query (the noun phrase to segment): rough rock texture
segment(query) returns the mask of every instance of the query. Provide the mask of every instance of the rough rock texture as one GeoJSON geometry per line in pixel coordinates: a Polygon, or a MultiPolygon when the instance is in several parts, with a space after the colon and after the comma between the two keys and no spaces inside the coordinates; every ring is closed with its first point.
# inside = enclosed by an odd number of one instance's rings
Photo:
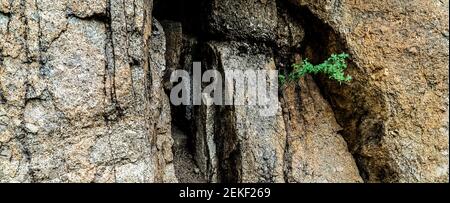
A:
{"type": "MultiPolygon", "coordinates": [[[[214,106],[205,104],[195,108],[195,114],[197,118],[195,120],[195,154],[194,152],[195,158],[200,170],[204,173],[205,179],[213,183],[218,183],[219,173],[218,169],[219,167],[219,163],[216,142],[215,130],[218,126],[216,125],[217,121],[216,121],[219,116],[216,112],[214,106]]],[[[211,98],[204,98],[206,100],[211,98]]]]}
{"type": "MultiPolygon", "coordinates": [[[[448,76],[449,37],[448,22],[449,2],[438,0],[382,0],[378,1],[360,0],[155,0],[157,11],[153,12],[153,0],[0,0],[0,182],[178,182],[361,182],[448,182],[449,163],[448,150],[449,117],[448,76]],[[173,86],[167,80],[174,69],[183,69],[193,74],[193,62],[202,61],[202,71],[213,69],[223,73],[229,70],[280,70],[282,75],[292,72],[291,64],[307,57],[317,64],[337,52],[348,52],[351,56],[349,74],[355,78],[351,83],[340,85],[322,76],[304,78],[279,90],[280,99],[271,103],[277,107],[275,116],[260,115],[265,106],[249,105],[230,105],[171,106],[167,94],[173,86]],[[152,15],[162,20],[160,24],[152,15]]],[[[251,99],[250,91],[232,94],[234,100],[239,96],[251,99]]],[[[235,82],[235,89],[242,90],[249,87],[244,83],[235,82]]]]}
{"type": "Polygon", "coordinates": [[[0,5],[0,169],[0,182],[176,182],[172,162],[169,106],[160,84],[161,66],[149,66],[149,54],[151,27],[151,1],[106,0],[100,1],[81,1],[69,0],[65,1],[33,0],[15,1],[1,0],[0,5]]]}
{"type": "Polygon", "coordinates": [[[151,83],[150,87],[144,86],[144,91],[146,87],[150,89],[150,101],[146,107],[151,109],[151,113],[150,118],[146,118],[154,125],[152,143],[152,153],[163,155],[157,159],[157,166],[163,166],[163,168],[161,179],[156,179],[152,182],[158,181],[159,182],[177,182],[174,172],[172,145],[173,145],[170,104],[168,96],[164,92],[163,82],[162,79],[166,70],[166,40],[163,28],[159,22],[155,19],[153,19],[153,26],[154,30],[152,32],[150,47],[150,62],[149,66],[150,70],[150,79],[151,83]]]}
{"type": "MultiPolygon", "coordinates": [[[[292,114],[292,120],[284,121],[280,104],[277,116],[267,117],[259,115],[260,106],[176,106],[172,108],[172,115],[176,125],[184,130],[187,135],[188,143],[193,143],[195,161],[207,181],[214,182],[362,182],[354,161],[348,150],[346,143],[337,132],[340,129],[329,106],[320,94],[319,89],[315,86],[302,95],[315,95],[310,97],[306,96],[302,102],[306,106],[323,111],[320,122],[315,120],[306,123],[306,119],[315,119],[314,111],[306,111],[297,104],[298,95],[290,95],[289,109],[284,109],[292,114]],[[284,125],[296,126],[296,132],[290,133],[284,125]],[[303,133],[300,129],[308,129],[308,133],[303,133]],[[317,100],[317,105],[311,102],[317,100]]],[[[192,63],[198,59],[202,60],[203,70],[216,69],[223,73],[227,70],[240,70],[257,69],[272,70],[277,69],[275,61],[286,63],[301,46],[305,33],[298,17],[290,14],[284,7],[275,5],[275,1],[244,2],[218,1],[211,1],[212,7],[206,7],[206,15],[211,17],[204,22],[210,29],[203,35],[220,36],[220,42],[193,38],[186,33],[184,28],[191,26],[173,21],[163,21],[168,42],[166,60],[174,67],[182,68],[192,74],[192,63]],[[258,29],[258,25],[244,22],[247,20],[261,22],[264,29],[258,29]],[[183,43],[179,42],[183,35],[183,43]]],[[[189,168],[179,172],[183,180],[193,179],[189,168]]],[[[248,86],[236,86],[235,89],[246,89],[248,86]]],[[[174,19],[172,14],[168,14],[169,19],[174,19]]],[[[179,19],[182,23],[190,20],[179,19]]],[[[176,153],[181,149],[175,148],[176,153]]],[[[170,11],[159,11],[162,13],[170,11]]]]}
{"type": "Polygon", "coordinates": [[[342,51],[346,51],[351,54],[353,63],[348,73],[354,77],[354,81],[348,86],[342,86],[322,80],[324,90],[337,114],[338,121],[343,125],[345,134],[365,179],[370,182],[448,182],[449,161],[448,150],[449,139],[448,124],[449,106],[448,99],[448,80],[449,32],[448,28],[449,6],[448,1],[393,0],[371,1],[367,0],[355,1],[350,0],[342,1],[332,0],[324,1],[302,0],[289,0],[293,3],[309,10],[316,21],[309,29],[320,28],[316,32],[315,42],[327,42],[320,47],[312,45],[306,53],[310,58],[321,53],[329,54],[342,51]],[[314,26],[325,22],[324,26],[314,26]]]}
{"type": "Polygon", "coordinates": [[[171,91],[172,85],[170,82],[170,77],[173,71],[179,69],[183,69],[180,66],[180,62],[182,47],[183,46],[182,25],[180,22],[170,21],[161,21],[163,27],[166,39],[166,51],[165,55],[166,67],[165,73],[163,78],[165,83],[164,86],[167,91],[171,91]]]}
{"type": "Polygon", "coordinates": [[[276,0],[213,0],[206,4],[210,12],[206,14],[208,21],[206,25],[205,25],[207,32],[214,35],[223,36],[229,39],[233,39],[265,41],[273,41],[275,38],[275,29],[277,26],[277,17],[276,0]]]}
{"type": "MultiPolygon", "coordinates": [[[[267,117],[261,116],[259,110],[266,107],[249,105],[243,106],[235,106],[219,106],[217,111],[220,116],[216,134],[218,146],[219,159],[220,167],[222,171],[222,181],[229,182],[283,182],[283,158],[286,133],[280,105],[276,115],[267,117]]],[[[275,65],[274,60],[269,49],[259,46],[250,44],[233,42],[228,43],[210,42],[211,56],[216,56],[208,69],[215,69],[220,71],[224,74],[228,70],[275,70],[275,65]]],[[[235,90],[245,90],[246,98],[250,98],[247,91],[248,85],[241,83],[236,83],[234,86],[235,90]]],[[[235,100],[239,93],[235,91],[233,97],[235,100]]],[[[248,104],[249,100],[244,102],[248,104]]]]}
{"type": "MultiPolygon", "coordinates": [[[[284,121],[280,104],[277,116],[267,117],[259,115],[260,106],[225,106],[215,107],[216,118],[210,118],[203,116],[196,118],[216,127],[215,137],[219,162],[219,179],[224,182],[361,182],[362,180],[353,158],[349,152],[345,140],[337,132],[340,128],[329,105],[321,95],[320,91],[311,80],[301,83],[302,88],[300,95],[289,92],[288,100],[284,109],[291,117],[284,121]]],[[[304,32],[300,21],[297,16],[293,16],[281,6],[276,6],[275,1],[241,2],[230,3],[226,0],[219,3],[215,2],[210,15],[220,19],[220,25],[229,27],[225,28],[216,28],[228,37],[239,41],[223,42],[207,42],[206,49],[204,46],[202,55],[208,57],[203,63],[207,69],[216,69],[223,73],[228,70],[275,70],[279,64],[275,64],[276,59],[283,63],[295,54],[295,50],[299,49],[304,38],[304,32]],[[244,22],[255,8],[259,13],[250,18],[257,22],[265,22],[266,29],[256,29],[254,24],[244,22]],[[238,4],[245,11],[235,11],[238,4]],[[251,29],[253,38],[246,35],[251,29]],[[251,3],[254,8],[247,8],[251,3]],[[222,7],[230,7],[227,11],[222,7]],[[238,24],[235,19],[240,19],[238,24]],[[269,40],[264,36],[270,36],[269,40]]],[[[246,86],[236,83],[234,89],[246,89],[246,86]]],[[[249,93],[245,91],[245,97],[249,98],[249,93]]],[[[213,27],[215,22],[208,21],[213,27]]],[[[210,34],[218,34],[213,30],[210,34]]]]}
{"type": "Polygon", "coordinates": [[[174,164],[176,176],[180,183],[207,183],[211,179],[206,179],[206,177],[198,167],[196,162],[193,156],[192,149],[190,149],[190,137],[181,130],[175,127],[173,129],[173,137],[175,142],[173,151],[174,157],[174,164]]]}
{"type": "Polygon", "coordinates": [[[348,148],[346,142],[338,132],[343,129],[336,122],[333,111],[328,103],[322,96],[319,89],[311,77],[306,77],[297,84],[291,84],[286,87],[283,99],[287,132],[287,147],[285,156],[286,178],[288,182],[298,182],[296,183],[315,182],[325,183],[334,182],[343,183],[362,182],[358,169],[352,155],[348,152],[348,148]]]}
{"type": "MultiPolygon", "coordinates": [[[[286,89],[284,106],[285,116],[284,120],[280,104],[278,104],[278,113],[274,116],[261,116],[259,110],[265,107],[257,106],[217,106],[215,110],[215,116],[203,115],[197,119],[205,122],[199,129],[206,142],[210,140],[211,131],[215,129],[216,149],[219,161],[220,180],[226,182],[297,182],[301,183],[310,182],[362,182],[358,169],[345,141],[338,132],[341,128],[337,123],[332,110],[330,106],[322,96],[319,89],[310,77],[306,81],[302,80],[298,86],[292,86],[286,89]]],[[[208,42],[210,51],[207,55],[211,56],[210,63],[206,63],[209,69],[217,69],[223,73],[228,70],[256,70],[260,69],[271,70],[275,69],[274,59],[270,49],[260,44],[248,44],[240,42],[208,42]]],[[[247,85],[235,83],[234,88],[247,90],[247,85]]],[[[250,98],[249,92],[244,91],[246,98],[250,98]]],[[[235,98],[240,93],[235,93],[235,98]]],[[[202,110],[209,112],[207,108],[202,110]]]]}
{"type": "Polygon", "coordinates": [[[302,23],[300,18],[299,20],[299,16],[293,15],[285,8],[289,5],[282,4],[278,4],[277,7],[278,13],[278,17],[277,28],[275,29],[276,37],[276,46],[274,51],[278,52],[278,57],[292,57],[292,55],[296,50],[300,49],[305,36],[305,32],[302,23]]]}

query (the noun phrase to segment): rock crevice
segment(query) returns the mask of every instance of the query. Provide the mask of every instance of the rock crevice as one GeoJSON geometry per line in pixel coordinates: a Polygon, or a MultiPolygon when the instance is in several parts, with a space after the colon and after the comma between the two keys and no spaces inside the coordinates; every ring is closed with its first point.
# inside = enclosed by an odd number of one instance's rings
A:
{"type": "MultiPolygon", "coordinates": [[[[303,94],[305,108],[296,107],[295,100],[302,99],[292,94],[290,100],[279,102],[277,115],[272,117],[263,117],[258,115],[259,106],[190,106],[172,107],[172,119],[182,127],[190,140],[192,155],[205,179],[211,182],[362,182],[355,163],[342,136],[336,132],[340,129],[328,104],[321,95],[313,80],[309,78],[308,83],[302,83],[297,86],[311,84],[316,88],[311,88],[303,94]],[[315,119],[314,112],[307,116],[307,110],[314,107],[311,101],[319,100],[318,108],[325,112],[315,119]],[[317,121],[302,122],[297,118],[283,118],[283,111],[300,117],[305,116],[304,120],[312,119],[317,121]],[[327,146],[320,149],[312,149],[322,145],[327,146]],[[298,142],[298,140],[307,139],[311,141],[298,142]],[[304,130],[291,131],[296,127],[304,130]]],[[[182,10],[181,3],[174,1],[169,3],[173,12],[164,9],[170,8],[162,2],[157,2],[157,18],[168,20],[163,25],[170,42],[166,56],[170,69],[182,68],[192,73],[192,63],[197,60],[202,62],[202,71],[217,70],[223,74],[230,70],[280,70],[286,73],[290,71],[290,65],[300,58],[305,33],[300,16],[292,15],[285,2],[277,1],[256,2],[238,1],[215,1],[211,2],[197,1],[197,4],[202,5],[201,16],[207,16],[195,25],[188,24],[194,20],[180,14],[189,13],[182,10]],[[195,27],[203,30],[201,35],[190,31],[195,27]],[[245,20],[253,21],[261,23],[245,23],[245,20]]],[[[247,89],[245,85],[233,88],[247,89]]],[[[289,87],[286,92],[297,87],[289,87]]]]}
{"type": "MultiPolygon", "coordinates": [[[[321,1],[305,0],[142,0],[0,0],[0,182],[223,182],[227,183],[384,182],[448,182],[448,19],[448,2],[409,0],[354,1],[340,0],[321,1]],[[314,63],[319,63],[333,54],[342,52],[350,53],[348,73],[355,79],[349,84],[340,84],[322,76],[308,76],[279,88],[279,99],[273,102],[277,114],[268,117],[258,114],[266,106],[250,105],[194,105],[174,106],[169,99],[170,91],[176,84],[169,83],[171,74],[180,68],[193,76],[193,62],[202,62],[201,73],[214,69],[224,75],[229,70],[278,70],[281,75],[288,75],[292,70],[291,65],[307,58],[314,63]]],[[[244,90],[230,96],[233,100],[242,94],[246,99],[251,97],[250,82],[233,83],[233,89],[244,90]]]]}

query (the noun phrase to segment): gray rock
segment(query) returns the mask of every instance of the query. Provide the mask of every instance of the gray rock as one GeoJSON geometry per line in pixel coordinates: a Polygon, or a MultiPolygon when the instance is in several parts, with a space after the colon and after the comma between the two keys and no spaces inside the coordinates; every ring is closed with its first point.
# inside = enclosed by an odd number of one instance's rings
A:
{"type": "Polygon", "coordinates": [[[288,134],[285,158],[285,166],[287,182],[302,183],[347,183],[362,182],[356,163],[349,151],[346,142],[338,132],[343,129],[337,123],[333,112],[330,105],[322,96],[319,89],[311,77],[308,76],[297,83],[291,83],[284,89],[283,102],[283,108],[288,111],[284,115],[288,134]]]}
{"type": "Polygon", "coordinates": [[[98,1],[83,0],[51,1],[27,1],[23,5],[18,1],[0,1],[0,70],[0,113],[0,182],[176,182],[172,161],[171,147],[173,142],[171,137],[170,108],[161,84],[162,73],[165,68],[164,49],[154,48],[150,54],[150,47],[157,47],[165,43],[165,38],[151,37],[151,1],[106,0],[98,1]],[[149,56],[159,57],[149,70],[149,56]]]}
{"type": "Polygon", "coordinates": [[[324,36],[317,36],[316,40],[309,43],[308,52],[305,57],[313,59],[317,56],[345,51],[352,56],[350,68],[347,73],[353,76],[354,80],[348,85],[339,85],[325,78],[321,78],[324,94],[328,95],[337,118],[344,128],[342,132],[349,144],[351,151],[357,158],[363,176],[367,182],[449,182],[449,173],[448,94],[449,39],[441,33],[448,31],[449,23],[448,1],[437,1],[403,0],[399,1],[381,0],[373,3],[368,7],[366,2],[358,1],[353,2],[298,0],[289,0],[297,6],[301,6],[311,12],[310,19],[316,19],[315,25],[324,36]],[[394,19],[403,19],[400,27],[394,19]],[[377,14],[372,14],[373,8],[377,9],[377,14]],[[318,44],[322,49],[314,49],[318,44]]]}
{"type": "MultiPolygon", "coordinates": [[[[218,122],[215,124],[217,129],[215,133],[216,138],[218,144],[217,149],[222,178],[221,181],[230,182],[284,182],[283,171],[283,158],[285,147],[286,132],[280,105],[278,105],[278,114],[268,117],[260,116],[260,110],[265,107],[259,106],[244,106],[236,105],[234,106],[221,106],[217,108],[218,122]]],[[[225,43],[217,42],[208,43],[211,55],[208,56],[214,61],[208,69],[216,69],[223,73],[227,70],[244,70],[248,69],[257,70],[274,70],[275,66],[271,51],[266,46],[234,42],[225,43]]],[[[235,89],[246,89],[248,86],[236,86],[235,89]]],[[[237,96],[233,94],[233,99],[237,96]]]]}
{"type": "MultiPolygon", "coordinates": [[[[216,115],[215,106],[209,105],[204,104],[196,108],[195,113],[195,121],[196,129],[194,141],[195,141],[195,159],[199,168],[205,176],[205,180],[206,179],[214,183],[218,182],[218,164],[216,140],[215,141],[216,136],[215,132],[216,124],[216,119],[221,116],[217,114],[216,115]]],[[[207,100],[208,98],[204,97],[203,99],[207,100]]]]}
{"type": "Polygon", "coordinates": [[[275,36],[275,30],[277,26],[277,9],[275,0],[213,0],[208,3],[209,12],[207,15],[208,22],[205,26],[208,33],[219,36],[224,36],[229,39],[240,40],[267,41],[269,42],[274,40],[275,36]]]}

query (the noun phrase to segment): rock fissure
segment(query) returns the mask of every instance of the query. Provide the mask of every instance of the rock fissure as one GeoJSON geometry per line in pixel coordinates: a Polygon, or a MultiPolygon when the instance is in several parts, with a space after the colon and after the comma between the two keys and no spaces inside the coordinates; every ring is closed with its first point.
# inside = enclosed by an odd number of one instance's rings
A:
{"type": "MultiPolygon", "coordinates": [[[[188,147],[193,153],[196,165],[190,167],[199,168],[207,180],[225,182],[294,182],[361,181],[352,157],[348,152],[345,141],[341,138],[331,141],[324,138],[318,138],[313,134],[309,135],[299,131],[291,133],[289,129],[291,125],[320,125],[303,122],[285,116],[277,116],[267,127],[266,131],[252,131],[253,124],[247,125],[251,120],[258,121],[254,125],[268,125],[258,118],[243,114],[254,110],[250,108],[229,108],[202,106],[198,107],[173,107],[172,120],[176,123],[194,127],[184,127],[185,134],[193,133],[186,138],[193,144],[188,147]],[[322,175],[318,172],[327,168],[307,168],[312,165],[333,169],[333,164],[328,163],[325,152],[316,152],[311,151],[312,155],[321,156],[316,164],[308,160],[302,161],[309,158],[299,151],[303,147],[312,148],[311,143],[307,142],[303,143],[296,140],[307,135],[313,140],[325,142],[335,142],[343,146],[337,153],[345,152],[342,156],[347,168],[337,172],[350,174],[339,180],[327,179],[326,175],[322,175]],[[257,135],[274,136],[272,143],[259,143],[266,138],[255,136],[257,135]],[[197,113],[196,109],[216,112],[210,117],[197,113]],[[218,159],[220,164],[215,167],[211,167],[213,159],[218,159]],[[203,131],[208,124],[214,126],[213,131],[203,131]],[[210,148],[215,148],[216,154],[205,155],[210,148]],[[276,144],[267,151],[257,146],[268,146],[276,144]],[[212,180],[209,174],[218,174],[216,179],[212,180]],[[204,143],[212,139],[213,146],[204,143]],[[208,134],[214,134],[214,136],[208,138],[208,134]],[[211,173],[211,168],[217,171],[211,173]],[[201,167],[202,163],[206,166],[201,167]]],[[[261,62],[267,60],[274,69],[289,71],[290,64],[294,63],[302,53],[304,31],[302,27],[303,21],[300,16],[293,16],[284,1],[271,1],[265,5],[251,6],[250,13],[243,12],[251,3],[240,3],[239,8],[227,8],[236,4],[213,2],[209,4],[202,1],[195,3],[203,5],[203,10],[197,12],[206,17],[195,25],[186,24],[194,20],[188,16],[182,16],[186,11],[181,11],[181,2],[172,1],[165,4],[161,2],[156,2],[155,13],[157,18],[172,21],[162,24],[168,38],[167,50],[172,53],[166,54],[169,71],[180,67],[192,72],[191,65],[195,58],[204,62],[204,70],[215,69],[222,71],[238,67],[231,63],[231,59],[240,61],[243,68],[259,68],[266,65],[258,64],[259,57],[264,57],[261,62]],[[227,15],[228,11],[238,11],[242,18],[251,13],[256,14],[260,21],[273,27],[268,30],[256,30],[261,31],[261,36],[256,32],[244,33],[253,28],[234,20],[232,15],[227,15]],[[201,35],[191,32],[195,27],[203,30],[201,35]],[[268,16],[261,15],[257,9],[268,10],[268,16]],[[231,29],[223,29],[216,21],[227,25],[231,29]],[[267,40],[266,36],[273,36],[275,41],[267,40]],[[182,29],[174,29],[173,25],[178,24],[182,29]],[[265,18],[272,17],[272,13],[277,14],[277,18],[265,18]],[[194,38],[196,43],[187,43],[194,38]],[[191,51],[200,49],[200,54],[191,51]],[[191,60],[181,62],[182,58],[191,60]],[[255,36],[248,37],[250,33],[255,36]],[[178,40],[183,37],[183,41],[178,40]]],[[[319,103],[328,106],[322,99],[318,88],[312,88],[304,97],[310,102],[306,105],[313,112],[316,108],[310,104],[319,103]]],[[[334,126],[328,132],[324,131],[323,137],[334,131],[330,136],[341,137],[337,132],[338,124],[333,124],[334,118],[331,108],[327,107],[327,115],[334,126]]],[[[280,115],[282,107],[289,115],[299,111],[307,111],[302,108],[287,108],[292,102],[280,105],[280,115]]],[[[233,88],[244,88],[239,86],[234,81],[233,88]]],[[[329,151],[334,145],[328,145],[329,151]]]]}
{"type": "MultiPolygon", "coordinates": [[[[157,0],[153,1],[119,0],[16,0],[0,0],[0,182],[153,182],[294,183],[317,182],[448,182],[448,74],[444,67],[448,66],[448,20],[448,4],[441,1],[423,3],[419,0],[373,1],[255,0],[157,0]],[[280,88],[276,116],[263,117],[257,113],[265,106],[171,105],[168,94],[175,85],[169,82],[172,72],[181,69],[193,75],[193,62],[202,62],[201,73],[214,69],[224,75],[229,70],[277,70],[284,76],[292,71],[291,65],[307,58],[314,63],[319,63],[334,53],[347,52],[351,56],[347,73],[355,78],[351,83],[340,85],[322,76],[307,76],[280,88]]],[[[251,92],[246,90],[250,82],[233,81],[230,86],[243,92],[231,94],[233,100],[241,96],[250,97],[251,92]]]]}

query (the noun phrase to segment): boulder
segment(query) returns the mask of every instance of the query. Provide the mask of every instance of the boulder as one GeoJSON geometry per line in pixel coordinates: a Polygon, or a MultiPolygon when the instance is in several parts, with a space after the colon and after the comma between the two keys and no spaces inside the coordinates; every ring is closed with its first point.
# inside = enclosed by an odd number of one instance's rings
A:
{"type": "Polygon", "coordinates": [[[375,1],[336,1],[290,0],[294,7],[303,8],[304,18],[311,19],[310,26],[306,27],[313,37],[305,40],[310,41],[305,56],[311,58],[346,51],[351,55],[351,64],[348,72],[354,79],[349,85],[340,85],[325,78],[321,79],[321,86],[336,113],[337,119],[344,129],[343,133],[357,161],[365,180],[369,182],[448,182],[449,160],[448,152],[449,134],[448,72],[449,40],[448,29],[449,6],[448,1],[433,1],[407,0],[393,1],[389,0],[375,1]]]}

